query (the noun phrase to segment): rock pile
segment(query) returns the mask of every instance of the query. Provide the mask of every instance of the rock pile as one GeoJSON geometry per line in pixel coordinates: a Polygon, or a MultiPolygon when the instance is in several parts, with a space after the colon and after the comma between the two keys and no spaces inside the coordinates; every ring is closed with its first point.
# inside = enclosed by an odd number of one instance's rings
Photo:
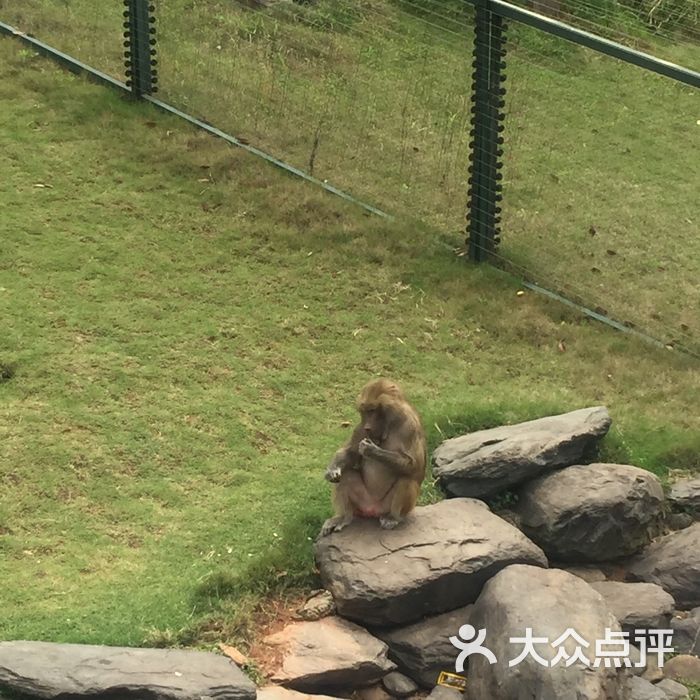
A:
{"type": "MultiPolygon", "coordinates": [[[[591,463],[596,446],[611,425],[607,409],[598,407],[446,440],[434,453],[434,475],[450,499],[417,509],[396,530],[382,530],[374,520],[358,520],[342,531],[317,539],[315,554],[325,591],[313,595],[299,612],[299,619],[264,640],[276,661],[269,675],[274,685],[257,691],[262,700],[302,700],[352,696],[360,700],[428,697],[434,700],[512,700],[520,697],[541,700],[680,700],[689,696],[681,681],[700,680],[700,523],[700,479],[676,484],[667,500],[656,476],[630,465],[591,463]],[[500,499],[506,489],[513,509],[493,512],[480,498],[500,499]],[[442,673],[456,687],[467,677],[464,691],[436,685],[442,673]],[[681,654],[664,665],[664,648],[670,644],[681,654]],[[673,631],[673,642],[654,632],[662,629],[673,631]]],[[[143,698],[167,700],[255,698],[255,687],[229,659],[200,652],[113,649],[24,643],[0,643],[0,687],[44,698],[143,698]]]]}
{"type": "MultiPolygon", "coordinates": [[[[678,629],[683,650],[696,649],[697,618],[678,610],[698,605],[694,596],[700,594],[697,559],[700,554],[699,523],[650,543],[664,531],[668,505],[658,478],[643,469],[621,464],[585,463],[611,423],[607,410],[597,407],[514,426],[508,426],[448,440],[434,451],[433,472],[450,499],[418,509],[395,531],[382,531],[374,521],[361,521],[316,542],[315,553],[324,587],[332,594],[340,616],[350,619],[388,647],[388,656],[406,677],[441,696],[462,697],[462,692],[435,686],[442,671],[454,674],[460,643],[472,642],[480,629],[487,633],[482,643],[495,656],[470,655],[465,698],[507,700],[513,698],[634,700],[648,696],[677,697],[678,687],[664,675],[650,650],[659,642],[649,630],[678,629]],[[616,637],[629,645],[628,655],[616,665],[599,654],[605,640],[616,637]],[[518,502],[510,512],[493,513],[480,498],[498,498],[507,488],[518,502]],[[513,642],[530,634],[536,652],[511,665],[519,650],[513,642]],[[570,569],[554,568],[547,558],[570,569]]],[[[401,696],[387,684],[362,691],[367,699],[401,696]]],[[[319,675],[315,693],[330,689],[319,675]]]]}

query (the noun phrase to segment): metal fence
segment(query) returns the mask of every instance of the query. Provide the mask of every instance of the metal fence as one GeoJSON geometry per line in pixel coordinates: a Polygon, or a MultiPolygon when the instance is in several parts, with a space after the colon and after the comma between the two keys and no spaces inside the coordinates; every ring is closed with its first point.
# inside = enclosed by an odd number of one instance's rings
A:
{"type": "Polygon", "coordinates": [[[457,237],[467,214],[466,245],[457,253],[508,268],[532,287],[581,306],[590,316],[700,355],[700,239],[691,147],[698,144],[695,110],[700,73],[638,50],[651,45],[655,52],[694,61],[697,35],[680,14],[632,35],[602,16],[592,0],[546,3],[558,20],[500,0],[318,0],[311,2],[244,0],[127,0],[96,8],[93,0],[0,0],[0,31],[17,36],[37,50],[160,107],[380,215],[415,217],[457,237]],[[619,109],[643,107],[639,95],[646,95],[664,123],[648,125],[639,117],[637,130],[620,128],[619,109]],[[667,166],[646,180],[640,173],[660,162],[667,166]],[[624,97],[624,86],[634,84],[640,89],[624,97]],[[610,158],[611,138],[618,153],[610,158]],[[580,114],[566,114],[570,105],[580,114]]]}

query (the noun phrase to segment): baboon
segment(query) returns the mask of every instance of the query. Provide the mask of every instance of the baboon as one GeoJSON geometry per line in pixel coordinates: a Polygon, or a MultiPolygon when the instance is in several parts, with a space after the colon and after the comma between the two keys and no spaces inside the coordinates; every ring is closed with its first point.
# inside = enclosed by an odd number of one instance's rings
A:
{"type": "Polygon", "coordinates": [[[322,536],[340,530],[349,524],[355,516],[379,518],[381,528],[390,529],[396,526],[415,506],[425,474],[427,457],[425,436],[419,415],[405,397],[398,385],[388,379],[379,379],[368,382],[358,397],[357,406],[361,418],[348,443],[337,452],[326,470],[325,478],[335,484],[333,498],[336,515],[326,521],[321,532],[322,536]]]}

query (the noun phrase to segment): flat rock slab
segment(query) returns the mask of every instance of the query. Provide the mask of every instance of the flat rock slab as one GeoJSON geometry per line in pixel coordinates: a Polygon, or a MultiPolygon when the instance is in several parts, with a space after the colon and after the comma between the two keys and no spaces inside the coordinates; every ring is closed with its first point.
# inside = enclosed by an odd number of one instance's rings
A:
{"type": "Polygon", "coordinates": [[[375,630],[375,634],[389,645],[391,659],[396,661],[400,669],[423,687],[429,689],[434,687],[442,671],[454,671],[454,663],[457,651],[450,641],[450,637],[456,634],[461,627],[469,622],[473,604],[458,609],[430,617],[410,625],[391,629],[375,630]]]}
{"type": "Polygon", "coordinates": [[[589,585],[601,594],[618,620],[623,630],[633,636],[635,629],[667,629],[674,607],[674,598],[657,585],[650,583],[629,583],[613,581],[591,582],[589,585]]]}
{"type": "Polygon", "coordinates": [[[395,530],[382,530],[375,520],[356,521],[343,530],[318,539],[315,545],[315,554],[324,586],[332,592],[340,615],[370,626],[394,625],[409,623],[430,615],[465,606],[476,599],[485,582],[504,567],[514,563],[524,563],[547,566],[545,555],[517,529],[492,513],[483,502],[471,499],[449,499],[433,505],[418,508],[395,530]]]}
{"type": "Polygon", "coordinates": [[[635,466],[599,463],[572,466],[536,479],[522,487],[517,508],[523,532],[542,548],[550,558],[563,561],[584,562],[598,562],[611,560],[636,553],[649,542],[660,526],[664,496],[658,477],[635,466]]]}
{"type": "Polygon", "coordinates": [[[517,698],[539,700],[629,700],[627,670],[593,666],[595,642],[605,637],[606,629],[619,631],[619,625],[602,597],[580,578],[561,570],[515,565],[502,570],[488,582],[473,608],[470,621],[473,631],[486,630],[483,646],[495,655],[495,664],[480,653],[470,656],[466,696],[471,700],[513,700],[517,698]],[[528,627],[532,637],[541,639],[532,646],[545,664],[537,660],[530,654],[511,667],[510,662],[520,659],[525,648],[524,643],[510,640],[525,638],[528,627]],[[574,657],[580,642],[570,635],[571,629],[587,644],[584,652],[591,666],[574,657]],[[561,650],[565,651],[565,657],[557,657],[561,650]]]}
{"type": "Polygon", "coordinates": [[[433,472],[443,489],[450,495],[484,498],[536,477],[546,471],[579,463],[588,449],[606,434],[612,422],[606,407],[593,407],[513,425],[484,430],[447,440],[437,447],[433,455],[433,472]]]}
{"type": "Polygon", "coordinates": [[[256,687],[230,659],[212,653],[182,650],[129,648],[16,641],[0,643],[0,688],[40,698],[72,698],[111,697],[156,700],[199,700],[204,697],[219,700],[255,700],[256,687]]]}
{"type": "Polygon", "coordinates": [[[388,673],[396,669],[395,664],[388,659],[388,646],[357,625],[337,617],[326,617],[314,622],[296,622],[289,625],[280,632],[270,635],[263,640],[265,644],[280,647],[281,665],[272,673],[272,681],[296,690],[310,693],[352,690],[378,682],[388,673]]]}
{"type": "Polygon", "coordinates": [[[700,519],[700,478],[680,480],[674,483],[671,488],[668,499],[675,507],[693,514],[696,518],[700,519]]]}
{"type": "Polygon", "coordinates": [[[673,596],[678,608],[684,610],[700,606],[700,521],[685,529],[677,531],[656,540],[630,564],[627,575],[628,580],[656,583],[673,596]]]}

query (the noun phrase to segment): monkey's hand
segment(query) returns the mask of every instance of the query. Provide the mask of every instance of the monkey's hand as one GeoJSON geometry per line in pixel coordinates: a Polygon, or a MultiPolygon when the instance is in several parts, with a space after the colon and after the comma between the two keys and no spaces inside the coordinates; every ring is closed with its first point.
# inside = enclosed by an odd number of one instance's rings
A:
{"type": "Polygon", "coordinates": [[[375,453],[379,448],[371,439],[367,438],[363,438],[358,445],[358,449],[359,453],[363,456],[370,456],[375,453]]]}
{"type": "Polygon", "coordinates": [[[340,481],[342,470],[341,465],[337,464],[336,462],[332,462],[328,467],[324,475],[324,478],[331,483],[336,483],[340,481]]]}

